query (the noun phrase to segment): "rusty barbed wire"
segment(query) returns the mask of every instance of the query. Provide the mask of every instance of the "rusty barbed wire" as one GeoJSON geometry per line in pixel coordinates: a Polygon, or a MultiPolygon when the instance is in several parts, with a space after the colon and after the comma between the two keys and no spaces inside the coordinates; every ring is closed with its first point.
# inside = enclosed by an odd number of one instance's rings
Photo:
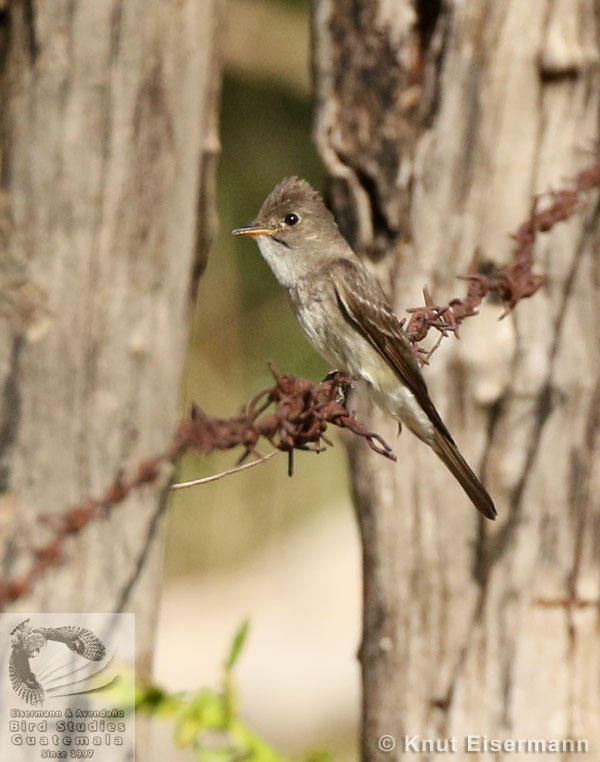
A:
{"type": "Polygon", "coordinates": [[[178,423],[170,446],[165,452],[140,462],[131,477],[126,478],[122,470],[118,472],[113,482],[100,498],[90,498],[62,513],[43,516],[39,521],[49,529],[50,539],[42,547],[30,549],[31,563],[28,571],[16,579],[0,580],[0,609],[30,592],[34,584],[49,568],[58,566],[65,562],[64,545],[68,539],[79,534],[93,521],[105,517],[133,491],[145,485],[156,483],[165,464],[173,463],[187,451],[196,451],[204,454],[232,449],[239,446],[244,448],[240,462],[252,454],[260,457],[257,447],[262,438],[277,449],[290,454],[296,449],[319,452],[332,443],[325,434],[329,424],[345,429],[363,438],[376,453],[395,461],[391,448],[382,437],[363,426],[346,407],[352,380],[339,371],[330,374],[319,384],[288,374],[280,374],[269,364],[276,383],[257,394],[239,416],[223,419],[212,417],[194,404],[190,418],[178,423]]]}
{"type": "Polygon", "coordinates": [[[320,384],[289,374],[279,374],[270,363],[269,367],[275,379],[275,385],[258,393],[239,416],[225,419],[212,418],[194,405],[190,419],[181,422],[175,436],[175,457],[190,448],[206,453],[218,450],[227,450],[242,444],[244,449],[241,461],[251,454],[256,454],[256,445],[262,437],[276,448],[283,451],[302,450],[323,451],[323,443],[331,446],[332,442],[325,435],[328,424],[344,428],[365,439],[370,447],[379,454],[395,460],[390,447],[383,438],[361,425],[348,410],[346,404],[352,381],[347,375],[340,372],[332,372],[320,384]],[[273,405],[273,412],[265,413],[273,405]]]}
{"type": "MultiPolygon", "coordinates": [[[[330,423],[364,438],[373,451],[395,461],[390,447],[382,437],[366,428],[347,410],[346,401],[352,383],[350,377],[338,372],[331,373],[319,384],[288,374],[279,374],[270,366],[276,384],[257,394],[240,415],[225,419],[213,418],[194,405],[190,418],[179,423],[169,448],[164,452],[140,462],[129,479],[121,470],[101,497],[88,499],[64,512],[39,519],[50,528],[51,538],[43,547],[29,549],[31,563],[28,572],[17,578],[0,580],[0,609],[30,592],[34,584],[49,569],[65,562],[64,545],[69,538],[78,535],[93,521],[106,517],[133,491],[158,481],[163,465],[174,462],[184,453],[190,450],[206,453],[243,446],[241,462],[251,454],[258,455],[257,446],[261,438],[290,456],[297,449],[319,452],[332,442],[324,435],[330,423]]],[[[424,289],[424,306],[406,310],[411,315],[406,331],[421,362],[426,363],[439,344],[427,351],[417,345],[433,327],[440,333],[439,340],[450,334],[459,335],[459,326],[466,318],[477,314],[477,308],[488,293],[497,292],[505,306],[502,317],[508,314],[521,299],[531,297],[545,283],[545,276],[533,272],[534,246],[538,233],[548,232],[558,223],[569,218],[583,206],[583,193],[600,188],[600,144],[592,165],[582,171],[562,189],[553,190],[534,199],[529,215],[512,236],[515,243],[514,262],[500,269],[494,277],[478,271],[481,252],[476,248],[467,276],[458,276],[468,281],[467,296],[453,299],[446,306],[436,306],[428,290],[424,289]],[[539,211],[539,202],[548,197],[551,203],[539,211]]]]}
{"type": "Polygon", "coordinates": [[[60,566],[65,560],[63,547],[68,538],[78,535],[92,522],[100,518],[107,518],[113,509],[119,504],[134,490],[146,484],[153,484],[158,478],[161,465],[167,461],[167,454],[162,454],[140,462],[133,476],[126,481],[122,471],[118,472],[113,482],[101,497],[88,499],[76,506],[56,515],[44,515],[39,517],[39,522],[49,528],[51,537],[43,546],[29,549],[31,560],[29,570],[17,578],[0,580],[0,611],[10,602],[17,600],[29,593],[38,579],[50,568],[60,566]]]}
{"type": "Polygon", "coordinates": [[[441,338],[453,334],[458,337],[460,324],[468,317],[475,316],[483,299],[491,292],[497,293],[504,305],[504,311],[500,317],[506,317],[521,299],[531,297],[546,283],[546,275],[533,273],[534,250],[537,234],[548,232],[557,224],[566,220],[582,208],[584,193],[600,187],[600,144],[595,149],[595,161],[567,183],[567,187],[536,196],[533,201],[528,219],[523,222],[511,236],[515,243],[513,262],[497,270],[495,275],[491,276],[478,270],[482,251],[476,247],[467,275],[458,277],[469,282],[466,297],[452,299],[444,306],[436,306],[426,286],[423,291],[424,306],[407,309],[410,316],[406,330],[420,361],[425,364],[439,345],[441,338]],[[430,351],[416,345],[427,336],[432,327],[440,333],[439,339],[430,351]],[[540,210],[538,205],[545,199],[549,199],[549,204],[540,210]]]}

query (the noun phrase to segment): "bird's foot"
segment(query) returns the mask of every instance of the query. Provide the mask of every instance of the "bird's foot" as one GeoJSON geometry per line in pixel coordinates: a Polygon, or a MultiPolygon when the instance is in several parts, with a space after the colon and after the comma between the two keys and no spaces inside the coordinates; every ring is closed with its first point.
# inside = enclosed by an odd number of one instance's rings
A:
{"type": "Polygon", "coordinates": [[[321,383],[333,383],[335,386],[335,401],[345,407],[349,393],[353,386],[353,379],[344,371],[333,369],[327,373],[325,377],[321,383]]]}

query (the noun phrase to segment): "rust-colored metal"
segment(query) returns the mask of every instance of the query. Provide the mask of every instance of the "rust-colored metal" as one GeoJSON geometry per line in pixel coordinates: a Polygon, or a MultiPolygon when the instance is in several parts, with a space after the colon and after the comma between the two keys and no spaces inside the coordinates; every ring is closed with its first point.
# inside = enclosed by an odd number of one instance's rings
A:
{"type": "Polygon", "coordinates": [[[65,561],[64,544],[67,539],[82,532],[91,522],[106,517],[134,490],[157,481],[163,464],[175,462],[184,452],[194,450],[204,453],[243,447],[242,461],[251,454],[258,454],[257,447],[261,440],[266,440],[277,449],[291,453],[294,449],[322,451],[325,444],[332,445],[325,433],[329,424],[344,428],[363,438],[374,451],[395,461],[390,447],[379,435],[368,430],[347,411],[346,400],[351,384],[349,377],[341,373],[332,373],[320,384],[288,374],[279,374],[270,366],[276,384],[258,393],[240,415],[226,419],[213,418],[194,404],[189,419],[181,421],[177,427],[170,448],[163,453],[140,462],[129,480],[120,470],[113,482],[99,498],[91,498],[59,514],[40,517],[40,522],[48,528],[51,537],[44,546],[30,549],[31,563],[28,572],[18,579],[0,581],[0,608],[27,594],[47,569],[61,565],[65,561]]]}
{"type": "MultiPolygon", "coordinates": [[[[295,449],[321,451],[332,442],[324,435],[330,423],[364,438],[373,451],[395,461],[390,447],[381,436],[368,430],[347,411],[346,402],[352,379],[341,372],[333,372],[320,384],[288,374],[279,374],[270,366],[276,384],[258,393],[239,416],[225,419],[212,418],[196,405],[192,409],[190,418],[179,423],[168,451],[140,462],[132,477],[127,479],[120,470],[101,498],[91,498],[60,514],[40,517],[40,523],[49,526],[51,537],[44,546],[30,549],[31,561],[29,571],[19,578],[0,581],[0,607],[26,595],[45,570],[65,562],[63,546],[68,537],[79,534],[93,521],[106,516],[133,491],[158,480],[162,465],[176,461],[184,452],[195,450],[205,453],[243,446],[241,460],[256,452],[262,438],[276,448],[289,453],[290,473],[293,461],[291,455],[295,449]]],[[[468,274],[462,277],[468,281],[467,296],[453,299],[446,306],[436,306],[428,291],[424,288],[424,306],[407,310],[411,315],[406,331],[420,361],[426,363],[439,342],[429,351],[416,344],[426,337],[431,328],[438,330],[441,338],[450,334],[458,336],[460,323],[466,318],[477,314],[477,307],[489,292],[497,292],[506,307],[502,316],[509,313],[521,299],[532,296],[545,283],[545,276],[532,272],[536,234],[547,232],[583,208],[583,194],[600,186],[600,145],[593,164],[581,172],[565,187],[534,199],[529,216],[512,236],[516,244],[513,263],[502,268],[492,277],[478,271],[481,251],[475,251],[468,274]],[[540,210],[539,206],[545,196],[551,202],[540,210]]],[[[582,607],[597,605],[597,602],[537,599],[536,605],[582,607]]]]}
{"type": "Polygon", "coordinates": [[[460,324],[467,318],[477,314],[477,309],[485,297],[492,292],[497,293],[504,305],[504,311],[500,317],[508,315],[519,301],[536,293],[546,280],[545,275],[533,273],[534,250],[537,234],[549,232],[557,223],[567,220],[584,206],[584,193],[600,187],[600,146],[596,146],[595,161],[569,182],[566,187],[534,198],[528,219],[523,222],[511,236],[515,243],[513,263],[497,269],[493,277],[480,271],[481,250],[475,250],[468,274],[460,277],[469,282],[466,297],[452,299],[446,306],[435,305],[428,291],[424,289],[424,305],[406,310],[411,315],[406,329],[408,337],[413,343],[417,356],[422,363],[426,363],[438,344],[428,351],[415,345],[425,338],[432,327],[439,331],[442,337],[452,334],[458,337],[460,324]],[[540,209],[540,204],[545,198],[548,202],[540,209]]]}

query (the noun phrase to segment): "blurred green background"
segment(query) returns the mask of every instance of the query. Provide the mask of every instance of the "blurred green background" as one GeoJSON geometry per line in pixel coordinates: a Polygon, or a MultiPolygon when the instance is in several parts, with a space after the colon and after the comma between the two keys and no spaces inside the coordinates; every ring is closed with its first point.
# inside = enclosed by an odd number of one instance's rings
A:
{"type": "MultiPolygon", "coordinates": [[[[234,415],[259,390],[273,383],[266,363],[271,360],[279,370],[319,380],[329,369],[304,339],[284,296],[253,241],[234,239],[229,231],[252,220],[273,186],[285,176],[295,174],[306,178],[319,189],[324,174],[311,139],[311,106],[308,51],[309,3],[298,0],[271,0],[267,2],[234,2],[229,6],[226,55],[221,110],[221,153],[218,175],[218,208],[220,231],[213,245],[206,270],[200,282],[183,396],[183,411],[194,401],[211,414],[223,417],[234,415]]],[[[195,490],[181,491],[174,496],[170,522],[166,567],[169,575],[187,574],[229,562],[256,547],[264,539],[326,506],[346,486],[345,459],[340,445],[323,455],[297,453],[293,486],[289,483],[284,456],[254,470],[195,490]]],[[[180,475],[181,480],[214,473],[234,465],[238,452],[205,458],[191,457],[184,462],[180,475]]]]}
{"type": "MultiPolygon", "coordinates": [[[[324,748],[334,752],[337,762],[356,759],[356,726],[359,714],[357,649],[360,605],[359,548],[350,504],[347,468],[343,446],[332,431],[336,446],[322,454],[296,453],[294,477],[287,476],[287,458],[283,454],[254,469],[207,485],[174,493],[169,514],[165,584],[157,653],[157,678],[173,690],[197,688],[215,679],[230,633],[245,615],[251,619],[251,634],[238,671],[243,714],[247,714],[255,729],[284,753],[296,755],[307,749],[324,748]],[[195,648],[193,668],[177,654],[195,648]]],[[[231,0],[228,6],[221,114],[221,152],[218,174],[218,212],[220,229],[200,283],[193,321],[187,369],[182,391],[182,416],[193,400],[213,416],[231,417],[260,390],[274,383],[266,364],[271,360],[277,369],[320,381],[329,368],[305,341],[282,292],[253,241],[233,238],[230,230],[252,220],[271,189],[286,175],[301,175],[321,190],[324,173],[311,140],[312,125],[309,50],[309,3],[304,0],[231,0]]],[[[178,480],[192,479],[231,468],[241,453],[234,451],[208,457],[188,456],[181,465],[178,480]]]]}

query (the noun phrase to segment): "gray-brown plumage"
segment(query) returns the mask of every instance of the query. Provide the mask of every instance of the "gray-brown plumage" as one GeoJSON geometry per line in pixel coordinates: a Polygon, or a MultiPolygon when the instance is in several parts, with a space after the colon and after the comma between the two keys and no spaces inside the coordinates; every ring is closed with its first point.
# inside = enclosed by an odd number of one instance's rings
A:
{"type": "Polygon", "coordinates": [[[306,181],[292,177],[282,181],[267,198],[252,225],[234,230],[234,234],[255,236],[261,252],[281,284],[286,288],[291,305],[309,341],[334,366],[365,382],[373,398],[383,410],[408,427],[420,439],[430,446],[459,482],[478,510],[489,519],[495,518],[496,512],[493,502],[482,484],[463,458],[430,398],[426,384],[408,339],[377,280],[367,271],[340,233],[333,217],[318,194],[306,181]]]}

